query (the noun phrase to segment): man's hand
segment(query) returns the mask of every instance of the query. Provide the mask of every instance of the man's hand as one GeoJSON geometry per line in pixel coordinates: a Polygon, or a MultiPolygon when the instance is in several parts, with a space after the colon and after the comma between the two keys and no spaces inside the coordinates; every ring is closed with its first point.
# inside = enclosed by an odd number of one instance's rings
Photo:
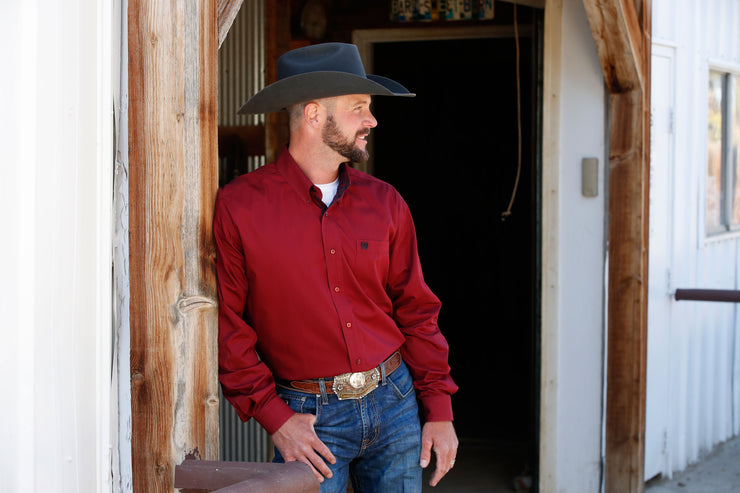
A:
{"type": "Polygon", "coordinates": [[[451,470],[454,465],[457,453],[458,441],[452,422],[446,421],[444,422],[426,422],[422,430],[422,447],[420,461],[421,468],[425,468],[429,465],[431,457],[431,452],[433,449],[436,457],[436,468],[429,484],[435,487],[443,477],[451,470]]]}
{"type": "Polygon", "coordinates": [[[319,438],[315,432],[313,425],[315,421],[315,416],[311,414],[302,414],[296,413],[283,424],[272,436],[274,443],[286,462],[295,461],[300,461],[309,465],[320,482],[332,476],[331,471],[324,461],[323,458],[332,464],[336,463],[336,459],[328,448],[319,438]]]}

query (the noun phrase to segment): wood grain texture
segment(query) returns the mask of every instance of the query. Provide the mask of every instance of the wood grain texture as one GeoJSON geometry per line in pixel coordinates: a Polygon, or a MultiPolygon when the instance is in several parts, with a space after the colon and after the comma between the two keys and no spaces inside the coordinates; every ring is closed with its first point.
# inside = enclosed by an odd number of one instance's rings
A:
{"type": "Polygon", "coordinates": [[[134,492],[172,492],[175,465],[187,456],[214,459],[218,456],[217,370],[217,302],[211,225],[217,181],[216,77],[217,19],[215,3],[204,0],[168,1],[130,0],[128,8],[129,62],[130,226],[132,433],[134,492]]]}
{"type": "Polygon", "coordinates": [[[220,47],[227,36],[228,32],[236,17],[243,2],[243,0],[218,0],[217,10],[218,8],[218,46],[220,47]]]}
{"type": "Polygon", "coordinates": [[[583,0],[609,93],[609,225],[608,230],[609,246],[607,323],[608,327],[607,347],[605,458],[605,492],[610,493],[644,492],[645,401],[646,393],[648,256],[650,106],[651,0],[583,0]]]}
{"type": "Polygon", "coordinates": [[[641,89],[643,74],[642,60],[643,56],[642,31],[635,5],[632,0],[584,0],[584,4],[604,75],[606,84],[610,93],[628,92],[634,90],[641,89]]]}
{"type": "Polygon", "coordinates": [[[643,150],[643,95],[640,90],[626,93],[612,94],[610,100],[609,240],[608,325],[608,346],[606,396],[606,439],[605,492],[637,492],[643,489],[643,471],[647,334],[647,260],[643,253],[647,248],[647,190],[643,169],[647,164],[643,150]]]}

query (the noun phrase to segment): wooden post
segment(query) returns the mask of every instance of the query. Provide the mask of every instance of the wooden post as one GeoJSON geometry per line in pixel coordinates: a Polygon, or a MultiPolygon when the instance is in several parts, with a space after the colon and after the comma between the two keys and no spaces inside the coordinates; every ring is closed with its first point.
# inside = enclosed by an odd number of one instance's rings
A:
{"type": "Polygon", "coordinates": [[[205,0],[158,1],[128,0],[130,189],[130,239],[132,446],[133,484],[136,493],[172,492],[175,467],[187,457],[218,459],[217,302],[211,225],[217,182],[217,21],[216,2],[205,0]]]}
{"type": "Polygon", "coordinates": [[[643,254],[647,247],[647,235],[643,230],[648,218],[647,207],[647,190],[642,175],[643,158],[642,147],[647,144],[643,141],[642,90],[610,95],[610,123],[609,224],[608,343],[606,403],[606,447],[605,482],[607,493],[643,492],[645,412],[647,325],[647,260],[643,254]]]}
{"type": "Polygon", "coordinates": [[[636,493],[644,491],[645,394],[646,390],[648,254],[650,107],[650,0],[583,0],[601,63],[609,96],[609,214],[608,319],[606,397],[605,492],[610,493],[636,493]]]}

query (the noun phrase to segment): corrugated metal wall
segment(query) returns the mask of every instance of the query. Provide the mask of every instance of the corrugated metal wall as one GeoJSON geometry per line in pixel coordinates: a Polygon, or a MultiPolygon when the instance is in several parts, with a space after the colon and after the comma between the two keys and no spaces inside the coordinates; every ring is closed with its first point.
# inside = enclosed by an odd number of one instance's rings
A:
{"type": "Polygon", "coordinates": [[[219,113],[218,124],[223,126],[258,125],[264,122],[264,115],[237,115],[236,111],[248,97],[264,87],[265,62],[264,57],[265,46],[264,33],[264,5],[263,1],[245,0],[218,53],[219,73],[219,92],[218,99],[219,113]]]}
{"type": "MultiPolygon", "coordinates": [[[[218,122],[219,126],[263,125],[265,121],[264,115],[237,115],[237,111],[246,100],[265,85],[265,32],[264,1],[244,0],[241,8],[234,21],[224,42],[219,50],[218,59],[219,69],[218,122]]],[[[265,164],[265,156],[249,157],[248,170],[253,170],[265,164]]]]}
{"type": "Polygon", "coordinates": [[[241,421],[233,407],[220,395],[221,404],[219,413],[220,423],[220,460],[231,461],[265,462],[272,459],[273,453],[273,448],[270,437],[266,432],[255,420],[251,419],[245,423],[241,421]]]}
{"type": "MultiPolygon", "coordinates": [[[[219,111],[218,126],[264,125],[264,115],[237,115],[236,112],[246,99],[264,86],[265,63],[264,56],[265,49],[264,32],[264,2],[260,0],[245,0],[219,51],[219,94],[218,99],[219,111]]],[[[243,424],[233,407],[220,395],[220,452],[221,460],[262,462],[270,460],[272,456],[272,445],[269,437],[262,427],[253,420],[243,424]]],[[[250,171],[265,164],[265,156],[249,157],[248,167],[250,171]]]]}
{"type": "Polygon", "coordinates": [[[659,128],[654,98],[653,137],[670,134],[672,143],[670,161],[665,170],[654,169],[650,180],[665,180],[668,189],[651,196],[651,268],[655,259],[664,261],[667,267],[662,271],[651,271],[649,305],[648,383],[646,445],[646,478],[659,473],[669,476],[701,458],[716,445],[740,433],[740,306],[731,303],[675,301],[671,295],[676,288],[740,289],[740,233],[707,236],[704,221],[707,160],[708,79],[711,68],[740,74],[740,3],[736,0],[653,0],[653,52],[665,57],[672,73],[670,88],[655,86],[665,78],[654,76],[653,91],[675,90],[675,97],[670,101],[668,129],[659,128]],[[665,224],[655,221],[653,215],[661,203],[669,203],[665,224]],[[653,234],[666,239],[664,252],[654,248],[653,234]]]}

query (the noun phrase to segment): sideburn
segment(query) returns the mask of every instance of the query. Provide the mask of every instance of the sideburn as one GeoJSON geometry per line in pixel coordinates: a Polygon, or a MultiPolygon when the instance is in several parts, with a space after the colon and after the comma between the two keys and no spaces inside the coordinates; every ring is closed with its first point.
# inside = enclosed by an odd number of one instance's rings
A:
{"type": "MultiPolygon", "coordinates": [[[[334,119],[333,114],[328,114],[326,122],[322,130],[322,140],[326,145],[350,161],[360,163],[366,162],[369,157],[368,152],[356,146],[354,139],[348,140],[343,136],[334,119]]],[[[355,137],[359,136],[363,132],[356,132],[355,137]]]]}

